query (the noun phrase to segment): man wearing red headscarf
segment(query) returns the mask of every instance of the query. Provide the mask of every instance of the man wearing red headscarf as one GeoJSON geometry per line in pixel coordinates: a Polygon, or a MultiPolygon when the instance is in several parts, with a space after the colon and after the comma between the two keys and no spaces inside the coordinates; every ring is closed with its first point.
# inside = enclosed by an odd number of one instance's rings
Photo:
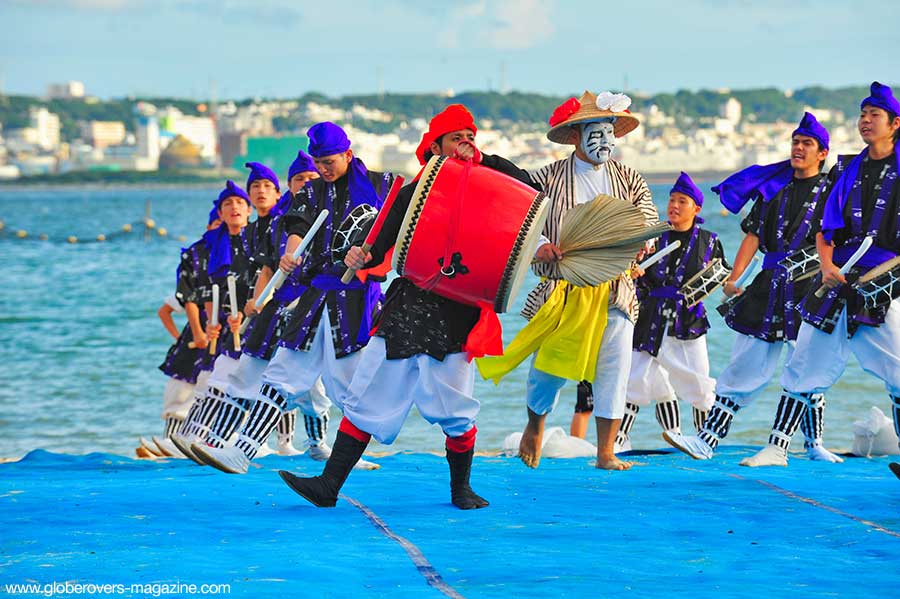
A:
{"type": "MultiPolygon", "coordinates": [[[[353,466],[362,454],[372,436],[385,445],[394,441],[413,404],[428,422],[440,425],[446,436],[446,454],[450,470],[452,503],[462,510],[486,507],[489,503],[471,489],[469,481],[477,429],[474,423],[481,404],[474,397],[474,370],[467,354],[478,353],[473,333],[481,316],[480,310],[418,287],[405,277],[398,277],[387,291],[384,308],[374,336],[364,351],[346,396],[336,399],[345,413],[330,457],[321,476],[303,479],[283,470],[280,475],[292,489],[318,507],[334,507],[340,489],[353,466]]],[[[474,144],[477,129],[473,117],[464,106],[455,103],[434,117],[415,154],[423,165],[434,155],[448,156],[488,167],[530,184],[527,174],[505,159],[481,153],[474,144]]],[[[368,256],[358,247],[351,248],[345,260],[346,266],[356,269],[381,262],[396,240],[416,185],[415,181],[401,189],[368,256]]]]}

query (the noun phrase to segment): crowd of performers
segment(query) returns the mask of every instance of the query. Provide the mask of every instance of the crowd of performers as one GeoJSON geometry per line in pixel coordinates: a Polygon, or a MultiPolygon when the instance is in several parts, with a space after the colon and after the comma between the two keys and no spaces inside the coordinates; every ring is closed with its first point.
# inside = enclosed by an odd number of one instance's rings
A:
{"type": "MultiPolygon", "coordinates": [[[[518,455],[528,467],[539,467],[545,421],[567,380],[579,382],[572,434],[583,436],[592,413],[597,426],[597,468],[625,471],[632,465],[616,455],[630,449],[629,433],[641,407],[652,403],[666,442],[698,460],[711,459],[735,417],[769,382],[784,352],[783,390],[766,447],[740,463],[746,466],[787,465],[789,442],[800,427],[809,459],[840,462],[822,443],[826,391],[838,381],[852,352],[865,370],[885,383],[898,436],[900,422],[900,284],[880,284],[874,300],[861,294],[859,281],[876,268],[899,281],[900,227],[900,105],[889,87],[875,82],[860,106],[858,126],[864,149],[855,156],[841,156],[828,174],[821,171],[829,149],[829,132],[808,112],[784,144],[789,153],[783,162],[743,169],[712,189],[735,215],[751,205],[741,223],[744,237],[730,267],[717,234],[702,227],[704,195],[685,172],[671,187],[666,215],[669,230],[637,252],[630,268],[609,282],[581,287],[562,279],[560,237],[565,212],[604,194],[632,204],[650,227],[660,221],[647,184],[638,172],[611,157],[616,141],[640,125],[625,94],[587,92],[560,105],[550,117],[549,140],[573,147],[570,156],[530,172],[477,148],[475,119],[463,105],[453,104],[432,118],[416,152],[420,165],[437,156],[501,173],[497,184],[518,185],[546,199],[546,219],[531,262],[540,282],[528,295],[522,314],[529,321],[504,352],[497,318],[490,304],[461,301],[404,273],[381,292],[399,236],[409,225],[420,178],[400,187],[392,174],[368,170],[341,127],[326,121],[309,128],[309,155],[301,151],[289,169],[286,190],[267,166],[248,162],[249,176],[243,189],[230,180],[214,202],[206,234],[182,252],[176,292],[159,311],[175,341],[160,368],[169,377],[164,400],[165,431],[143,450],[188,458],[230,473],[246,473],[251,461],[269,450],[269,434],[277,432],[276,452],[299,455],[293,441],[297,410],[302,413],[309,456],[326,462],[322,474],[311,478],[280,471],[285,484],[316,506],[331,507],[351,470],[379,467],[361,458],[371,439],[391,445],[412,407],[444,432],[452,504],[465,510],[489,505],[469,486],[480,404],[474,395],[475,370],[495,382],[530,357],[525,393],[527,417],[518,455]],[[711,290],[721,283],[728,299],[719,309],[736,335],[730,360],[717,380],[710,377],[705,334],[710,326],[702,301],[690,301],[688,290],[697,279],[711,290]],[[331,402],[343,413],[332,448],[326,442],[331,402]],[[286,279],[267,303],[254,303],[278,271],[286,279]],[[692,435],[682,431],[678,400],[692,403],[692,435]],[[170,313],[183,310],[189,323],[179,333],[170,313]],[[761,252],[761,272],[747,281],[761,252]]],[[[489,220],[471,223],[451,210],[443,212],[447,227],[475,228],[490,237],[489,220]]],[[[467,268],[455,253],[451,269],[440,263],[442,276],[464,276],[467,268]]]]}

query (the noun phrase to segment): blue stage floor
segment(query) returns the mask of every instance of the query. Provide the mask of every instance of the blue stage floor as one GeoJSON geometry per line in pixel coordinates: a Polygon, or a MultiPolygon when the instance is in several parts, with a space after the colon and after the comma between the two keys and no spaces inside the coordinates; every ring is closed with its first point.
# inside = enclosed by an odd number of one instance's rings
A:
{"type": "Polygon", "coordinates": [[[848,459],[842,464],[823,464],[795,457],[788,468],[744,468],[737,465],[752,449],[726,446],[712,461],[697,462],[677,452],[632,457],[640,462],[629,472],[598,472],[587,459],[545,459],[537,471],[528,470],[515,458],[476,457],[472,487],[492,503],[488,509],[464,512],[450,505],[447,466],[442,456],[402,454],[378,459],[382,470],[352,472],[336,509],[315,509],[286,487],[275,472],[283,468],[317,475],[322,465],[303,456],[293,458],[268,457],[258,461],[247,476],[228,475],[182,460],[144,461],[103,454],[72,456],[35,451],[17,463],[0,464],[0,592],[6,584],[97,583],[229,584],[231,597],[416,597],[724,597],[795,596],[813,591],[817,597],[894,596],[900,583],[900,481],[887,469],[888,459],[848,459]]]}

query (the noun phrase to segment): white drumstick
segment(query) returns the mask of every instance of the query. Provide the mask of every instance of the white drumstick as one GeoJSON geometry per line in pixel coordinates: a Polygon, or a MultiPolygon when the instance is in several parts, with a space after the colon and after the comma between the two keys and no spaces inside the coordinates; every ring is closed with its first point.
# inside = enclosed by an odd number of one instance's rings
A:
{"type": "MultiPolygon", "coordinates": [[[[860,246],[851,256],[840,269],[840,275],[846,275],[855,264],[859,261],[872,245],[874,241],[874,237],[870,236],[864,239],[861,243],[860,246]]],[[[823,285],[816,291],[815,296],[819,298],[823,297],[828,290],[827,286],[823,285]]]]}
{"type": "MultiPolygon", "coordinates": [[[[284,271],[279,268],[255,301],[257,310],[261,310],[270,299],[274,292],[281,287],[288,275],[284,271]]],[[[298,246],[292,254],[292,259],[297,260],[311,243],[317,231],[321,226],[329,214],[329,210],[322,210],[298,246]]]]}
{"type": "Polygon", "coordinates": [[[638,266],[641,270],[645,270],[660,260],[680,247],[681,243],[678,239],[667,245],[639,264],[638,266]]]}
{"type": "MultiPolygon", "coordinates": [[[[236,280],[234,275],[228,275],[227,280],[227,284],[230,303],[230,316],[235,317],[238,313],[238,306],[236,288],[236,280]]],[[[236,351],[240,351],[240,333],[233,336],[234,350],[236,351]]]]}
{"type": "Polygon", "coordinates": [[[759,261],[759,256],[754,256],[754,257],[745,269],[741,276],[734,282],[735,288],[742,288],[744,284],[750,277],[754,273],[759,261]]]}
{"type": "MultiPolygon", "coordinates": [[[[220,300],[219,293],[219,288],[218,284],[212,284],[212,309],[209,318],[209,323],[214,327],[218,325],[218,317],[220,300]]],[[[217,339],[211,339],[209,343],[209,355],[215,355],[216,351],[217,339]]]]}

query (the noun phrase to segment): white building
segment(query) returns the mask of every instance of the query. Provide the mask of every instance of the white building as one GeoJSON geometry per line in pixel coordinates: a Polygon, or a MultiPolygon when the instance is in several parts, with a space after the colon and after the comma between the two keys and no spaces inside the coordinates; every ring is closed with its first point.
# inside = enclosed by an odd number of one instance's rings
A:
{"type": "Polygon", "coordinates": [[[82,81],[70,81],[60,84],[52,84],[47,87],[47,97],[50,99],[66,99],[83,98],[85,95],[85,87],[82,81]]]}
{"type": "Polygon", "coordinates": [[[725,119],[736,125],[740,123],[742,115],[742,105],[736,98],[730,97],[725,103],[720,106],[720,116],[725,119]]]}
{"type": "Polygon", "coordinates": [[[45,150],[52,150],[58,148],[60,141],[60,120],[57,114],[49,112],[46,108],[42,107],[37,108],[33,107],[29,110],[30,128],[35,130],[35,144],[45,150]]]}
{"type": "Polygon", "coordinates": [[[209,117],[186,116],[174,107],[168,107],[159,113],[159,127],[175,136],[182,135],[201,149],[201,158],[214,163],[217,155],[217,137],[215,121],[209,117]]]}

